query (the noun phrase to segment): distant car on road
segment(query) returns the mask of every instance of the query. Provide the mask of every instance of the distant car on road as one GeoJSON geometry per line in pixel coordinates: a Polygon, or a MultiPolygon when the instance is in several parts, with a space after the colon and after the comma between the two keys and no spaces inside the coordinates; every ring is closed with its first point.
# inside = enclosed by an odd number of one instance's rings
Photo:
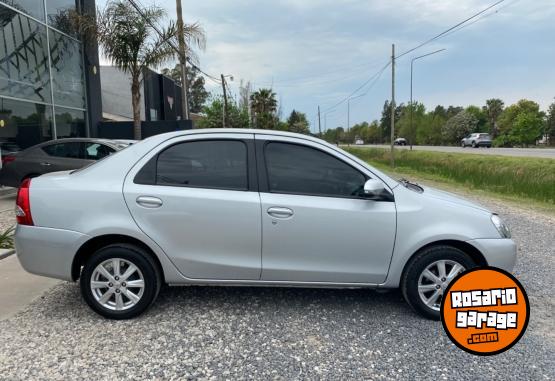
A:
{"type": "Polygon", "coordinates": [[[5,156],[2,152],[2,159],[3,165],[0,171],[0,185],[15,187],[19,187],[23,180],[39,176],[43,174],[58,171],[78,169],[105,157],[130,145],[132,141],[122,140],[111,140],[88,138],[70,138],[49,141],[31,147],[19,152],[12,152],[5,156]]]}
{"type": "Polygon", "coordinates": [[[398,138],[394,140],[394,145],[405,146],[407,145],[407,140],[404,138],[398,138]]]}
{"type": "Polygon", "coordinates": [[[461,145],[464,149],[466,146],[470,146],[474,148],[483,147],[491,148],[492,142],[491,136],[487,133],[473,133],[466,137],[461,140],[461,145]]]}
{"type": "Polygon", "coordinates": [[[361,139],[356,139],[355,141],[355,145],[364,145],[364,141],[361,139]]]}

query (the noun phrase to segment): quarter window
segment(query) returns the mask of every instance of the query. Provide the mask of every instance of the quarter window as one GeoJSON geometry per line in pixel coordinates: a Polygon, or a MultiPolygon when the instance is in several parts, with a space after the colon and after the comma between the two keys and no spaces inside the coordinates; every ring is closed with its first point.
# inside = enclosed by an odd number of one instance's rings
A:
{"type": "Polygon", "coordinates": [[[271,142],[265,146],[264,150],[268,176],[269,192],[338,197],[356,197],[361,196],[366,178],[363,174],[346,163],[328,154],[316,149],[301,145],[285,143],[271,142]]]}
{"type": "Polygon", "coordinates": [[[248,190],[247,161],[247,148],[243,142],[230,140],[210,140],[179,143],[168,148],[159,154],[156,167],[156,184],[166,185],[238,190],[248,190]]]}
{"type": "Polygon", "coordinates": [[[77,142],[70,142],[68,143],[63,143],[53,144],[42,147],[43,151],[45,151],[48,155],[56,157],[69,158],[73,158],[77,159],[81,158],[80,151],[81,143],[77,142]]]}
{"type": "Polygon", "coordinates": [[[112,148],[103,144],[95,143],[84,143],[84,158],[88,160],[98,160],[103,158],[115,152],[116,151],[112,148]]]}

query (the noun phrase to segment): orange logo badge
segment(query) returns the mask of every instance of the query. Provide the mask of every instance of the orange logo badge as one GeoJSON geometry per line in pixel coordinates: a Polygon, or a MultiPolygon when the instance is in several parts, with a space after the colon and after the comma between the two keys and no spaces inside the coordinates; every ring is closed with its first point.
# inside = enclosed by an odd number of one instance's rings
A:
{"type": "Polygon", "coordinates": [[[511,274],[503,270],[491,267],[482,267],[470,270],[459,275],[452,281],[446,290],[441,306],[442,324],[448,336],[459,348],[476,355],[492,355],[500,353],[509,349],[522,337],[528,324],[530,312],[528,298],[524,289],[518,280],[511,274]]]}

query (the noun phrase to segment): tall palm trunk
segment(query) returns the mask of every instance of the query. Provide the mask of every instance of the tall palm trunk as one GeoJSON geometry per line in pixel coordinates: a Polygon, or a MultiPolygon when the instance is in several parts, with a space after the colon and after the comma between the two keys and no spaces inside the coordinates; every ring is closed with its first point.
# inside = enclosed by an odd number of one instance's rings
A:
{"type": "Polygon", "coordinates": [[[140,81],[138,75],[134,75],[132,78],[131,93],[132,91],[132,101],[134,133],[134,140],[142,140],[141,119],[141,104],[140,81]]]}

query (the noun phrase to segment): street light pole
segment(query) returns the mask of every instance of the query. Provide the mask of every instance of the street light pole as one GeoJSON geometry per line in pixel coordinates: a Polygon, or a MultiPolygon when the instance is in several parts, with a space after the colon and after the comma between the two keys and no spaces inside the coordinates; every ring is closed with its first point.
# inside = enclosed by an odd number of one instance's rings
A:
{"type": "Polygon", "coordinates": [[[413,101],[413,65],[416,60],[424,57],[438,53],[447,49],[444,48],[433,52],[429,53],[416,57],[411,60],[410,79],[410,129],[411,133],[410,140],[410,150],[412,150],[413,146],[413,136],[415,133],[413,126],[413,110],[414,106],[413,101]]]}

